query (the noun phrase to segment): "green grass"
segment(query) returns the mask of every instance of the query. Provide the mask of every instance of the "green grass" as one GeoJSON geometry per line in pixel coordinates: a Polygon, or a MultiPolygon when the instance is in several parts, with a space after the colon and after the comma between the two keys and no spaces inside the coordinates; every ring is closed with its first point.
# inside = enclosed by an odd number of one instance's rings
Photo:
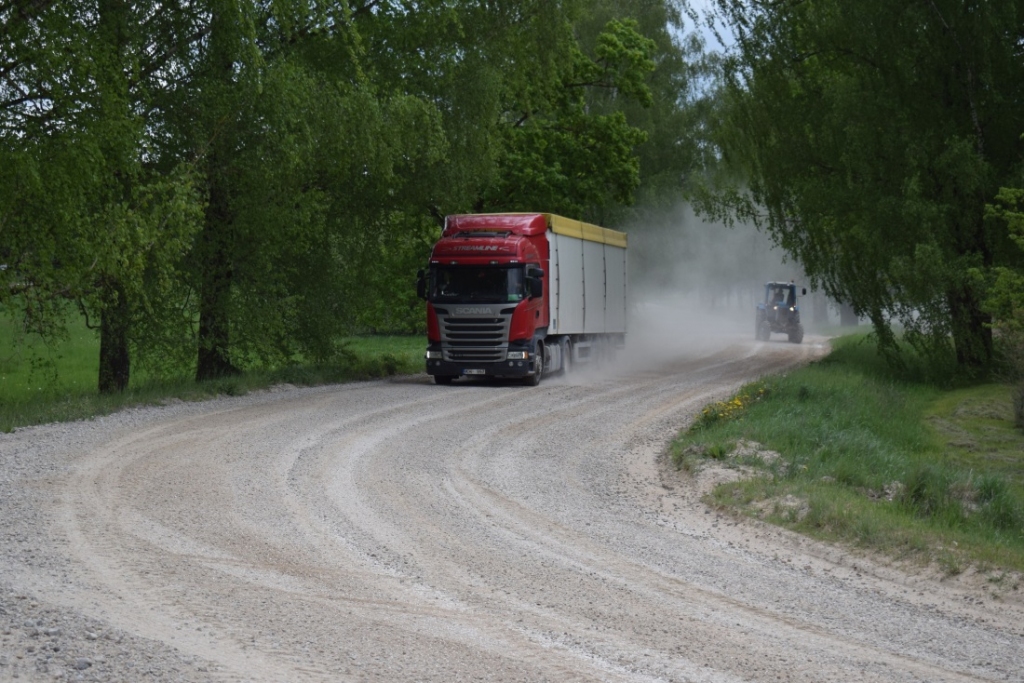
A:
{"type": "Polygon", "coordinates": [[[1009,386],[988,384],[946,389],[918,380],[919,372],[895,373],[857,338],[841,338],[828,358],[785,376],[768,378],[743,388],[734,398],[707,407],[692,426],[672,444],[672,458],[679,468],[693,470],[712,460],[752,471],[752,476],[717,488],[711,495],[713,503],[821,538],[850,543],[893,556],[939,563],[947,572],[956,573],[971,565],[1024,571],[1024,435],[1013,427],[1009,386]],[[736,449],[741,439],[755,442],[780,455],[766,458],[736,449]]]}
{"type": "Polygon", "coordinates": [[[219,395],[238,395],[284,383],[306,386],[362,380],[423,371],[423,337],[389,336],[352,337],[343,340],[347,352],[337,364],[320,367],[299,364],[246,372],[239,375],[200,383],[193,382],[184,371],[179,378],[157,378],[134,368],[128,390],[117,395],[100,395],[97,390],[98,360],[98,338],[82,324],[71,325],[67,341],[52,348],[18,334],[8,321],[0,319],[0,432],[29,425],[91,418],[131,406],[161,404],[171,399],[198,400],[219,395]]]}
{"type": "Polygon", "coordinates": [[[98,342],[95,332],[86,328],[84,322],[75,325],[69,331],[68,339],[54,349],[48,349],[42,344],[30,337],[18,333],[17,328],[6,318],[0,316],[0,403],[30,399],[34,396],[45,396],[53,394],[54,390],[74,392],[89,391],[97,386],[98,342]]]}

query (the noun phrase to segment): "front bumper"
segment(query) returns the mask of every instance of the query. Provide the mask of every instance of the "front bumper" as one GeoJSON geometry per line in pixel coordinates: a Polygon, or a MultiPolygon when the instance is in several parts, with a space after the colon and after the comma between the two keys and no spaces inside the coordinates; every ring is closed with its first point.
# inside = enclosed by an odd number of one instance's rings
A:
{"type": "Polygon", "coordinates": [[[525,357],[507,358],[500,361],[483,362],[479,361],[454,361],[445,359],[440,346],[432,343],[427,349],[426,368],[427,375],[450,376],[505,377],[522,378],[532,374],[536,365],[536,355],[532,345],[513,343],[507,347],[506,355],[520,355],[525,357]]]}
{"type": "Polygon", "coordinates": [[[428,375],[453,376],[524,377],[532,374],[534,362],[532,359],[526,360],[510,360],[494,363],[456,363],[439,359],[427,359],[426,364],[426,371],[428,375]]]}

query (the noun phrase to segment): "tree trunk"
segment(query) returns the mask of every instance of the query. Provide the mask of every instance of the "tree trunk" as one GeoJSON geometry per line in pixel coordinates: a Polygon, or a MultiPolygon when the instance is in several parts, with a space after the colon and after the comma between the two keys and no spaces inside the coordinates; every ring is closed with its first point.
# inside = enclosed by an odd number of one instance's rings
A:
{"type": "MultiPolygon", "coordinates": [[[[123,65],[128,43],[130,3],[120,0],[101,0],[98,4],[98,25],[99,45],[94,59],[97,66],[96,81],[102,96],[99,109],[104,124],[103,153],[109,179],[116,196],[112,204],[128,204],[131,197],[131,174],[124,171],[134,163],[132,156],[133,144],[124,134],[132,114],[129,105],[128,84],[123,65]]],[[[131,310],[123,282],[115,269],[97,278],[102,303],[100,325],[100,341],[98,387],[100,393],[109,394],[124,391],[128,386],[130,375],[129,339],[131,323],[131,310]]]]}
{"type": "Polygon", "coordinates": [[[238,373],[230,357],[230,302],[233,274],[234,241],[233,236],[233,217],[230,205],[231,187],[228,170],[234,155],[231,139],[231,121],[234,114],[230,93],[234,90],[233,75],[240,44],[238,40],[238,7],[232,0],[213,2],[210,28],[209,81],[207,88],[212,93],[220,93],[207,103],[208,113],[216,122],[211,128],[215,133],[206,152],[206,173],[209,190],[209,199],[203,229],[199,239],[198,254],[200,273],[200,313],[196,380],[201,381],[238,373]]]}
{"type": "Polygon", "coordinates": [[[967,285],[961,285],[950,290],[947,294],[951,323],[952,335],[958,367],[970,369],[978,369],[987,366],[993,358],[993,341],[991,327],[991,316],[983,312],[976,292],[967,285]]]}
{"type": "Polygon", "coordinates": [[[226,191],[214,171],[211,181],[210,199],[199,247],[201,274],[200,313],[196,380],[201,381],[238,373],[230,358],[230,319],[229,308],[232,279],[230,227],[230,217],[227,205],[226,191]]]}
{"type": "Polygon", "coordinates": [[[124,391],[128,386],[130,375],[129,335],[130,317],[130,309],[123,289],[119,283],[113,282],[105,285],[106,301],[101,315],[100,330],[99,374],[98,387],[100,394],[110,394],[124,391]]]}
{"type": "Polygon", "coordinates": [[[857,326],[859,323],[859,318],[851,305],[843,303],[839,304],[840,320],[840,325],[845,327],[850,326],[857,326]]]}

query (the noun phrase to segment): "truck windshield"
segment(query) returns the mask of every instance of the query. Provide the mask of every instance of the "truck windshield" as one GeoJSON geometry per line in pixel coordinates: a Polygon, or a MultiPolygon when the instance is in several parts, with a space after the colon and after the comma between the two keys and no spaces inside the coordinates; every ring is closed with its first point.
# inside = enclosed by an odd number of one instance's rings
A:
{"type": "Polygon", "coordinates": [[[431,286],[429,297],[430,302],[455,303],[475,302],[490,303],[520,302],[525,296],[524,271],[523,266],[437,266],[432,271],[431,286]]]}

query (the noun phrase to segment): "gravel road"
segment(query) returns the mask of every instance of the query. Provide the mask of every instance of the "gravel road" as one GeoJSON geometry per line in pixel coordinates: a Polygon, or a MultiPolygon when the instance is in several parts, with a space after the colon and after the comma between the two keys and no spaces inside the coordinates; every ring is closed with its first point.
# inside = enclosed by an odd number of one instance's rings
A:
{"type": "Polygon", "coordinates": [[[17,430],[0,438],[0,681],[757,681],[1024,681],[1024,610],[1016,592],[969,576],[949,581],[816,543],[765,525],[718,514],[699,501],[715,473],[692,478],[666,468],[661,455],[669,439],[704,405],[762,374],[784,370],[823,354],[824,340],[754,342],[735,335],[704,339],[684,350],[631,347],[623,363],[602,375],[576,374],[531,388],[499,383],[459,382],[450,387],[433,386],[425,375],[314,389],[282,387],[255,395],[127,411],[94,421],[17,430]]]}

